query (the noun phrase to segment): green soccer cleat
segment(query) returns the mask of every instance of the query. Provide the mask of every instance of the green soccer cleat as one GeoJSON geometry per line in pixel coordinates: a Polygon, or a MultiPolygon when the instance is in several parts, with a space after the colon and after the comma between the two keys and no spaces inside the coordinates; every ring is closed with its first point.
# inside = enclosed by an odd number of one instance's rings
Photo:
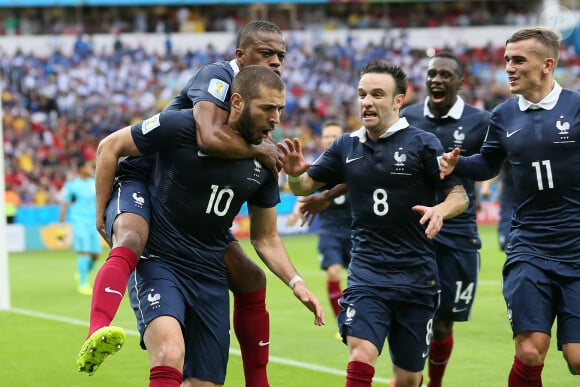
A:
{"type": "Polygon", "coordinates": [[[86,372],[91,376],[102,363],[108,355],[114,354],[121,348],[124,343],[126,336],[125,332],[122,328],[113,326],[107,326],[97,330],[86,340],[81,349],[77,358],[76,362],[79,372],[86,372]]]}

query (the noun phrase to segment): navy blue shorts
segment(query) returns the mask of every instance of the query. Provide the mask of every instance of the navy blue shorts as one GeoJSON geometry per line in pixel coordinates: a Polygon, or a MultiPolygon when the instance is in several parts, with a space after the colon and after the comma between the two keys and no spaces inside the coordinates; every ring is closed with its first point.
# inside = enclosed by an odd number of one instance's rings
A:
{"type": "Polygon", "coordinates": [[[318,244],[318,248],[320,263],[320,267],[324,270],[333,265],[338,264],[345,268],[347,268],[350,261],[351,239],[349,234],[341,234],[322,232],[319,235],[318,244]]]}
{"type": "Polygon", "coordinates": [[[398,367],[411,372],[417,372],[422,371],[429,353],[430,343],[433,333],[433,317],[437,306],[438,295],[429,295],[416,293],[409,290],[400,289],[392,290],[385,290],[366,287],[346,288],[344,292],[344,297],[339,300],[342,309],[338,317],[338,323],[339,331],[343,337],[351,336],[367,340],[374,344],[380,353],[387,338],[392,362],[398,367]]]}
{"type": "Polygon", "coordinates": [[[541,259],[534,257],[524,257],[523,261],[517,261],[506,265],[503,270],[503,293],[508,309],[508,314],[514,337],[520,333],[528,331],[545,333],[551,336],[551,330],[557,316],[557,339],[559,351],[564,343],[580,343],[580,304],[578,295],[580,295],[580,263],[566,263],[541,259]]]}
{"type": "Polygon", "coordinates": [[[476,294],[478,273],[480,266],[480,256],[477,250],[468,251],[455,249],[447,246],[440,243],[434,242],[436,257],[440,279],[441,293],[441,301],[435,318],[450,321],[468,321],[476,294]]]}
{"type": "Polygon", "coordinates": [[[178,270],[168,265],[162,258],[148,259],[142,257],[139,261],[137,268],[129,280],[128,287],[131,304],[137,319],[138,327],[141,337],[141,345],[144,349],[143,336],[147,325],[156,318],[162,316],[171,316],[178,320],[182,326],[185,344],[185,360],[183,372],[184,379],[191,377],[223,384],[225,380],[230,340],[229,329],[229,296],[226,278],[217,278],[189,273],[182,268],[178,270]]]}
{"type": "Polygon", "coordinates": [[[150,221],[150,196],[147,182],[145,181],[133,178],[121,178],[115,178],[113,186],[112,193],[105,212],[105,229],[108,240],[112,241],[113,227],[114,221],[118,215],[124,212],[134,213],[142,217],[149,223],[150,221]]]}

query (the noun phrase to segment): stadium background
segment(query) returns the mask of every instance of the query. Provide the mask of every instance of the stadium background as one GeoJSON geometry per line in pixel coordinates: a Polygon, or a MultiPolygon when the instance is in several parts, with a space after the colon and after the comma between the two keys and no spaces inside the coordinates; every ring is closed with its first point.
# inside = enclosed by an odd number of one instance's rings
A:
{"type": "MultiPolygon", "coordinates": [[[[453,50],[465,63],[467,76],[462,95],[470,104],[489,109],[508,96],[503,68],[503,45],[507,36],[517,28],[525,25],[548,24],[560,30],[565,36],[557,78],[565,87],[580,90],[580,33],[577,0],[487,1],[303,1],[283,2],[272,0],[260,3],[245,1],[206,1],[11,0],[0,2],[0,66],[2,85],[6,187],[18,193],[22,202],[16,217],[16,224],[8,226],[8,251],[70,247],[70,241],[56,239],[59,190],[78,157],[93,158],[99,140],[111,131],[148,116],[162,108],[178,91],[193,72],[204,64],[233,56],[235,33],[247,21],[260,18],[272,20],[282,27],[288,40],[288,54],[284,77],[288,87],[288,102],[276,138],[298,136],[312,159],[320,152],[319,128],[326,117],[338,117],[353,128],[357,127],[354,87],[360,66],[374,59],[386,59],[400,64],[410,76],[408,104],[424,99],[423,73],[429,55],[444,48],[453,50]]],[[[286,228],[285,216],[292,210],[295,198],[288,193],[279,207],[281,233],[309,232],[316,229],[286,228]]],[[[478,218],[481,223],[497,222],[497,200],[484,202],[478,218]]],[[[240,238],[248,234],[247,215],[242,211],[233,228],[240,238]]]]}

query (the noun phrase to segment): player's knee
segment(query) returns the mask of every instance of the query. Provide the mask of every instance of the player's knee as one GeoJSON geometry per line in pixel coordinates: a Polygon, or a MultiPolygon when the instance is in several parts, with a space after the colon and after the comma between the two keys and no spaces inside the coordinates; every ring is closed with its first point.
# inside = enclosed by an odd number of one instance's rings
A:
{"type": "Polygon", "coordinates": [[[255,263],[251,262],[252,263],[237,267],[244,269],[240,270],[228,271],[228,278],[230,285],[230,289],[235,293],[242,293],[258,291],[266,288],[266,273],[258,266],[255,263]]]}
{"type": "Polygon", "coordinates": [[[532,346],[525,346],[518,348],[516,357],[525,365],[528,366],[535,366],[543,363],[544,359],[540,352],[532,346]]]}
{"type": "Polygon", "coordinates": [[[266,275],[264,271],[245,254],[237,242],[231,242],[228,246],[224,259],[227,272],[230,290],[235,293],[242,293],[256,291],[265,289],[266,285],[266,275]]]}
{"type": "Polygon", "coordinates": [[[256,285],[261,289],[266,287],[266,275],[264,271],[259,266],[255,265],[253,265],[252,272],[251,270],[252,276],[255,280],[256,285]]]}
{"type": "Polygon", "coordinates": [[[144,249],[145,245],[147,241],[147,234],[137,232],[133,230],[128,230],[126,232],[115,234],[114,243],[114,247],[120,247],[120,246],[128,248],[133,251],[137,257],[140,256],[144,249]]]}
{"type": "Polygon", "coordinates": [[[329,281],[340,281],[341,277],[341,265],[332,265],[328,267],[327,272],[327,277],[329,281]]]}
{"type": "Polygon", "coordinates": [[[413,373],[406,371],[404,372],[398,372],[395,378],[397,387],[415,387],[420,386],[421,378],[421,373],[413,373]]]}
{"type": "Polygon", "coordinates": [[[180,369],[183,365],[184,357],[185,354],[184,347],[180,345],[172,343],[165,343],[160,345],[156,352],[152,355],[153,359],[152,363],[163,365],[170,366],[180,369]]]}
{"type": "Polygon", "coordinates": [[[433,328],[433,335],[435,340],[442,340],[446,338],[452,334],[453,325],[453,321],[439,320],[435,320],[435,322],[433,328]]]}
{"type": "Polygon", "coordinates": [[[113,246],[118,247],[122,246],[130,249],[138,256],[140,256],[146,244],[149,232],[149,225],[144,219],[134,214],[124,213],[117,218],[113,226],[113,246]]]}

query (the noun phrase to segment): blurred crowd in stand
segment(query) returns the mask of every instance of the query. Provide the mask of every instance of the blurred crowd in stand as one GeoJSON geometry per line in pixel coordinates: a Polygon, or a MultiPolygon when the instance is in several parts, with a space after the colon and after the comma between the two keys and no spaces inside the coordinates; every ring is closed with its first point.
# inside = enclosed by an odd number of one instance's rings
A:
{"type": "MultiPolygon", "coordinates": [[[[43,57],[19,53],[9,56],[0,51],[6,184],[19,195],[21,205],[40,205],[56,203],[58,192],[78,158],[93,159],[99,140],[112,131],[157,112],[166,105],[201,65],[233,56],[233,44],[227,52],[219,52],[210,45],[205,51],[152,53],[143,47],[131,47],[124,42],[116,41],[114,53],[106,55],[94,52],[88,42],[77,41],[74,55],[67,56],[57,53],[43,57]]],[[[301,32],[287,32],[288,53],[284,76],[287,87],[287,105],[283,113],[283,121],[275,134],[277,140],[283,137],[300,137],[306,152],[313,160],[321,150],[319,134],[321,122],[330,117],[341,119],[351,128],[359,127],[356,104],[356,82],[362,65],[374,59],[386,59],[402,66],[410,78],[407,103],[417,103],[425,96],[423,78],[428,58],[425,52],[411,48],[405,34],[391,36],[386,31],[380,45],[365,45],[350,38],[333,44],[319,43],[313,47],[304,43],[301,32]]],[[[454,51],[466,66],[465,81],[461,94],[469,103],[488,110],[509,96],[504,70],[503,47],[453,47],[454,51]]],[[[557,79],[571,89],[580,90],[580,59],[575,55],[572,47],[563,46],[557,79]]]]}
{"type": "Polygon", "coordinates": [[[483,0],[464,2],[441,1],[371,2],[348,2],[331,0],[327,3],[295,4],[291,2],[275,4],[222,4],[218,7],[211,5],[186,5],[126,6],[33,7],[0,8],[0,19],[4,20],[0,27],[0,34],[58,34],[144,32],[155,32],[160,33],[222,31],[235,32],[250,19],[265,18],[277,23],[283,30],[296,30],[318,28],[330,29],[339,28],[369,28],[458,26],[499,25],[519,25],[532,24],[542,4],[542,0],[483,0]]]}

